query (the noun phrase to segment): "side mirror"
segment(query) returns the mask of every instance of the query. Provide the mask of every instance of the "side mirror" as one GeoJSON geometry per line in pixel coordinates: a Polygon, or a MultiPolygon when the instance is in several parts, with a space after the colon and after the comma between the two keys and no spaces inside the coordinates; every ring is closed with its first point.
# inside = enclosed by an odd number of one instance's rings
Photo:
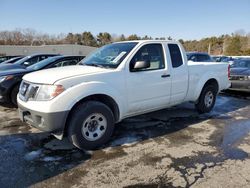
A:
{"type": "Polygon", "coordinates": [[[30,64],[30,62],[24,62],[25,67],[26,66],[29,66],[30,64]]]}
{"type": "Polygon", "coordinates": [[[150,66],[150,61],[138,61],[134,64],[133,71],[136,71],[142,69],[149,68],[150,66]]]}

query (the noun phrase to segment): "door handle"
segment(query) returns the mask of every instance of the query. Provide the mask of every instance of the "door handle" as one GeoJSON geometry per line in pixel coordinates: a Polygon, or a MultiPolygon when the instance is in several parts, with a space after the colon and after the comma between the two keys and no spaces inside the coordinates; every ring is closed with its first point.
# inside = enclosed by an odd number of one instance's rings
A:
{"type": "Polygon", "coordinates": [[[160,76],[163,78],[170,77],[170,74],[164,74],[160,76]]]}

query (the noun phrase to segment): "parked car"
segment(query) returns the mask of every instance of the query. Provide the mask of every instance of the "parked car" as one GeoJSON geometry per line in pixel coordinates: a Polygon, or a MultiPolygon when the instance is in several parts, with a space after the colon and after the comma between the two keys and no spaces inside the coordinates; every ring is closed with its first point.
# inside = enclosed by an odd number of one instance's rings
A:
{"type": "Polygon", "coordinates": [[[60,139],[61,139],[66,132],[70,141],[79,148],[84,149],[93,149],[100,146],[109,140],[112,134],[114,128],[114,124],[121,121],[126,118],[176,105],[188,101],[194,102],[197,110],[201,113],[206,113],[211,111],[215,103],[217,93],[220,91],[229,87],[228,73],[228,63],[208,63],[204,62],[192,63],[187,63],[187,58],[184,49],[180,43],[172,41],[146,40],[141,41],[132,41],[115,43],[104,46],[83,60],[81,65],[51,69],[36,72],[25,75],[22,82],[18,96],[18,103],[21,120],[26,122],[43,131],[50,132],[60,139]]]}
{"type": "Polygon", "coordinates": [[[15,105],[17,105],[17,94],[19,90],[20,84],[22,80],[22,78],[25,74],[44,69],[59,67],[73,65],[75,65],[85,57],[83,56],[57,56],[53,57],[50,57],[26,68],[24,67],[17,69],[13,69],[0,72],[0,102],[4,102],[11,103],[15,105]]]}
{"type": "Polygon", "coordinates": [[[17,56],[19,57],[14,57],[8,60],[2,62],[1,65],[8,64],[12,64],[19,60],[23,58],[23,56],[17,56]]]}
{"type": "Polygon", "coordinates": [[[27,56],[17,61],[13,64],[0,64],[0,71],[2,71],[11,69],[15,69],[22,68],[20,69],[27,67],[43,60],[49,57],[56,56],[59,54],[33,54],[35,55],[27,56]]]}
{"type": "Polygon", "coordinates": [[[17,56],[0,56],[0,64],[3,62],[15,57],[19,57],[17,56]]]}
{"type": "Polygon", "coordinates": [[[231,87],[228,89],[233,90],[238,90],[250,92],[250,59],[239,59],[239,60],[234,62],[231,66],[230,71],[230,75],[231,87]]]}
{"type": "Polygon", "coordinates": [[[187,57],[188,61],[199,62],[214,62],[214,60],[208,53],[198,52],[187,52],[187,57]]]}
{"type": "Polygon", "coordinates": [[[213,61],[220,62],[226,62],[230,64],[232,64],[233,63],[235,59],[233,57],[227,56],[213,56],[211,57],[215,60],[213,61]]]}

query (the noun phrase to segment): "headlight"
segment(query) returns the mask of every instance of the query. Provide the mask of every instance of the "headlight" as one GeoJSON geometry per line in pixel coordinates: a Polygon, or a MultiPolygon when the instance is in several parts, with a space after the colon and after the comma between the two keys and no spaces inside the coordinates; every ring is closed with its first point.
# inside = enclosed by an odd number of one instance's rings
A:
{"type": "Polygon", "coordinates": [[[65,90],[63,86],[61,85],[41,85],[38,90],[36,95],[35,100],[40,101],[45,101],[50,100],[54,98],[60,94],[65,90]]]}
{"type": "Polygon", "coordinates": [[[14,77],[11,75],[7,75],[9,76],[1,76],[0,79],[0,83],[4,81],[12,79],[14,77]]]}

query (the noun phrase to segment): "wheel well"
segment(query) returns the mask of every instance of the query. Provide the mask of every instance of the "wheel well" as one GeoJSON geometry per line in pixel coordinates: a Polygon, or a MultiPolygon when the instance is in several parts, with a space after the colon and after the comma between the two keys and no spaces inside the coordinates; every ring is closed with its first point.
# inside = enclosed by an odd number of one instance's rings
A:
{"type": "Polygon", "coordinates": [[[102,103],[106,105],[110,108],[114,115],[115,121],[116,123],[119,120],[120,114],[119,108],[117,104],[114,99],[107,95],[103,94],[94,94],[96,95],[91,95],[84,98],[79,101],[74,105],[70,111],[66,120],[66,124],[64,130],[64,134],[66,134],[68,124],[69,118],[70,120],[71,115],[76,107],[82,103],[88,101],[97,101],[102,103]]]}
{"type": "Polygon", "coordinates": [[[218,93],[219,87],[218,83],[216,79],[212,78],[213,79],[209,79],[205,84],[203,88],[204,88],[208,85],[214,85],[216,89],[216,93],[218,93]]]}
{"type": "Polygon", "coordinates": [[[11,96],[14,88],[21,84],[21,82],[18,82],[14,84],[10,89],[8,95],[8,97],[11,101],[11,96]]]}

